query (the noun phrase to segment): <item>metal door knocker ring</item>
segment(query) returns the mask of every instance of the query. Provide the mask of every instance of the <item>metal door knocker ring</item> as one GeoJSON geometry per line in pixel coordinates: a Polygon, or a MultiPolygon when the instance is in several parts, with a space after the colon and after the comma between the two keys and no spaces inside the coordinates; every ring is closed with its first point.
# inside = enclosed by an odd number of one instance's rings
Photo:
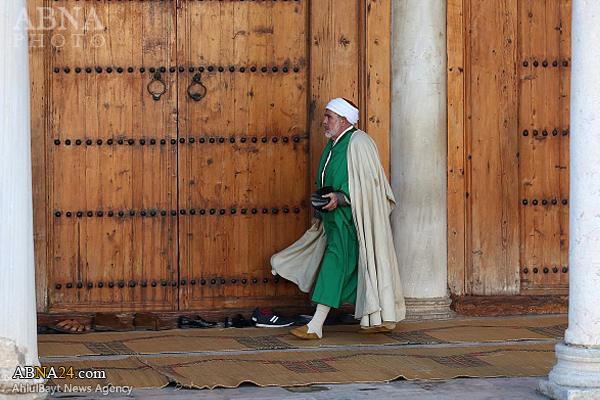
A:
{"type": "Polygon", "coordinates": [[[153,97],[154,101],[159,101],[162,95],[166,93],[167,91],[167,84],[162,80],[160,72],[156,72],[154,75],[154,79],[148,84],[147,88],[149,92],[153,97]],[[159,82],[162,86],[162,91],[153,91],[152,86],[155,82],[159,82]]]}
{"type": "Polygon", "coordinates": [[[201,80],[201,76],[200,74],[196,74],[193,78],[192,80],[192,84],[188,87],[188,94],[193,100],[198,101],[202,100],[206,95],[207,93],[207,89],[201,80]],[[199,85],[201,89],[200,88],[200,92],[192,92],[193,88],[195,85],[199,85]]]}

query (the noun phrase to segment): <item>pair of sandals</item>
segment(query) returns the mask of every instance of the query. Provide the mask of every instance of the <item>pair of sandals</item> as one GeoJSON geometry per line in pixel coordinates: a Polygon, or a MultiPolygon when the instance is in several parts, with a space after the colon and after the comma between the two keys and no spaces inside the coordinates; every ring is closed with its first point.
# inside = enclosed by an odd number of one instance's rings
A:
{"type": "Polygon", "coordinates": [[[92,331],[91,327],[88,325],[84,325],[73,319],[69,319],[60,322],[55,325],[49,325],[48,327],[52,330],[63,333],[75,334],[79,334],[88,333],[92,331]]]}
{"type": "MultiPolygon", "coordinates": [[[[171,323],[167,320],[159,319],[154,313],[136,313],[133,320],[133,324],[124,322],[116,315],[108,313],[97,313],[94,318],[93,323],[93,328],[88,325],[84,325],[73,319],[68,319],[60,322],[55,325],[49,325],[48,327],[50,330],[62,333],[77,334],[87,333],[92,331],[103,332],[108,332],[112,331],[119,332],[123,332],[137,330],[163,330],[172,328],[171,323]]],[[[206,324],[210,323],[202,320],[206,324]]]]}

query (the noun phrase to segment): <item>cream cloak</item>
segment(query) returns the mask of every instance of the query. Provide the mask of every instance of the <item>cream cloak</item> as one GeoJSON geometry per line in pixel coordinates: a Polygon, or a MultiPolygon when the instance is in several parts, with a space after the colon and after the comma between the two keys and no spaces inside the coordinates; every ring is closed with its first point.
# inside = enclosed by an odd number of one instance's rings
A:
{"type": "MultiPolygon", "coordinates": [[[[395,205],[395,200],[390,186],[382,166],[377,148],[373,140],[365,132],[358,130],[352,134],[348,148],[348,164],[349,186],[352,212],[359,243],[358,281],[355,317],[360,320],[361,326],[365,328],[383,325],[392,328],[406,316],[405,304],[389,217],[395,205]]],[[[326,237],[321,223],[318,229],[313,225],[297,242],[271,257],[272,273],[296,283],[303,292],[309,292],[318,274],[320,264],[326,249],[326,237]]]]}

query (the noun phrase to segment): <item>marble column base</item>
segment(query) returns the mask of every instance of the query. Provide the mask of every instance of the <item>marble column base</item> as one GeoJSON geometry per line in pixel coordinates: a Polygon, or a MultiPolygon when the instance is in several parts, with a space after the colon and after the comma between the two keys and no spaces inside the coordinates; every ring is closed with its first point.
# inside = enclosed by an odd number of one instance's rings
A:
{"type": "Polygon", "coordinates": [[[563,342],[556,345],[555,349],[556,351],[557,363],[549,375],[548,379],[540,381],[538,387],[538,391],[549,398],[557,400],[577,400],[600,399],[600,349],[594,348],[587,348],[567,345],[563,342]]]}
{"type": "Polygon", "coordinates": [[[538,392],[547,397],[554,400],[596,400],[600,399],[600,389],[588,389],[558,385],[549,381],[547,378],[538,382],[538,392]]]}
{"type": "Polygon", "coordinates": [[[40,366],[36,356],[33,362],[31,355],[26,349],[17,345],[14,340],[6,338],[0,338],[0,354],[2,354],[0,361],[0,400],[33,400],[44,399],[47,394],[44,390],[44,379],[12,379],[18,366],[40,366]]]}
{"type": "Polygon", "coordinates": [[[455,318],[457,313],[450,309],[451,301],[449,298],[418,299],[414,298],[405,298],[407,312],[405,321],[411,322],[412,321],[420,321],[441,320],[455,318]]]}
{"type": "Polygon", "coordinates": [[[46,398],[47,392],[44,385],[44,381],[40,379],[33,379],[29,380],[25,379],[12,380],[11,375],[15,370],[0,370],[0,400],[40,400],[46,398]]]}
{"type": "MultiPolygon", "coordinates": [[[[37,383],[34,381],[19,381],[19,383],[15,383],[14,386],[11,383],[9,392],[0,393],[0,400],[41,400],[46,398],[47,394],[48,393],[42,392],[44,385],[43,383],[37,383]]],[[[6,382],[2,382],[0,385],[6,384],[6,382]]]]}

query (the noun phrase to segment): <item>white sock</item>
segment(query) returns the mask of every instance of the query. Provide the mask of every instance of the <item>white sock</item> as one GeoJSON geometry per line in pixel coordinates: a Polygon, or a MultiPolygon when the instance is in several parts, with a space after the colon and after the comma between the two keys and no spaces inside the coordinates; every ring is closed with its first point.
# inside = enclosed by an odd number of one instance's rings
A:
{"type": "Polygon", "coordinates": [[[312,319],[308,324],[308,333],[316,333],[319,338],[322,338],[322,331],[323,325],[330,310],[330,307],[318,303],[316,311],[312,319]]]}

